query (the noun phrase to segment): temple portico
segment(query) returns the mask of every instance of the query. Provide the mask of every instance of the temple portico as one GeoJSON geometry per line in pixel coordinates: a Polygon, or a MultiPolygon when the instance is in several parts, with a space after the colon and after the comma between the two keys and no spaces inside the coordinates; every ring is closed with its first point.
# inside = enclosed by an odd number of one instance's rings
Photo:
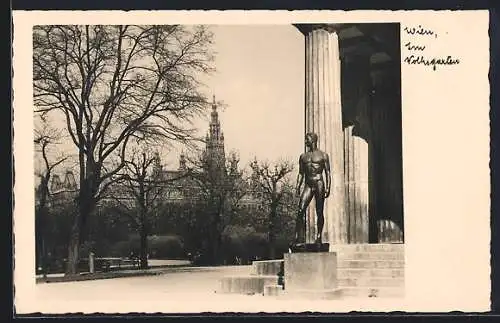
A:
{"type": "MultiPolygon", "coordinates": [[[[399,24],[303,24],[295,25],[305,37],[305,132],[314,132],[319,135],[318,148],[329,154],[332,173],[332,183],[331,194],[325,205],[325,228],[323,233],[324,241],[329,242],[331,247],[340,244],[365,243],[403,243],[402,168],[400,70],[399,24]]],[[[316,232],[314,203],[311,203],[306,220],[306,242],[313,242],[316,232]]]]}

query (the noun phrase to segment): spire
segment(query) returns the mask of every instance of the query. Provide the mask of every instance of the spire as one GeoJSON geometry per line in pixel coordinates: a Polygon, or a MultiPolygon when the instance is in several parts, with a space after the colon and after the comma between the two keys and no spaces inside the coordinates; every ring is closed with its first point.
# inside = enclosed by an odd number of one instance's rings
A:
{"type": "Polygon", "coordinates": [[[179,170],[182,171],[186,170],[187,169],[186,165],[186,161],[184,153],[182,153],[180,154],[179,163],[179,170]]]}
{"type": "Polygon", "coordinates": [[[217,111],[217,106],[215,98],[215,95],[213,95],[212,108],[212,116],[216,111],[217,113],[216,109],[217,111]]]}
{"type": "Polygon", "coordinates": [[[76,189],[77,186],[76,181],[74,175],[72,171],[68,169],[67,172],[66,170],[65,179],[63,185],[65,188],[71,190],[76,189]]]}
{"type": "Polygon", "coordinates": [[[209,161],[213,165],[220,165],[216,168],[224,168],[225,159],[224,144],[224,136],[221,130],[221,126],[218,116],[217,105],[214,94],[213,99],[211,117],[209,126],[209,130],[206,139],[206,149],[204,154],[209,161]]]}
{"type": "Polygon", "coordinates": [[[215,102],[215,95],[213,98],[213,102],[211,115],[210,128],[210,136],[212,139],[219,140],[220,132],[220,123],[218,117],[217,106],[215,102]]]}
{"type": "Polygon", "coordinates": [[[51,191],[56,191],[60,189],[62,185],[59,175],[55,174],[52,176],[51,187],[51,191]]]}
{"type": "Polygon", "coordinates": [[[238,173],[238,168],[239,158],[235,152],[234,152],[232,153],[231,153],[229,162],[230,164],[230,174],[233,175],[237,175],[238,173]]]}
{"type": "Polygon", "coordinates": [[[161,160],[160,155],[158,151],[155,151],[154,155],[153,168],[153,172],[154,176],[159,176],[162,170],[161,160]]]}
{"type": "Polygon", "coordinates": [[[212,111],[211,115],[212,117],[212,122],[214,122],[214,116],[216,121],[217,120],[218,114],[217,109],[217,105],[215,99],[215,95],[213,96],[212,111]]]}

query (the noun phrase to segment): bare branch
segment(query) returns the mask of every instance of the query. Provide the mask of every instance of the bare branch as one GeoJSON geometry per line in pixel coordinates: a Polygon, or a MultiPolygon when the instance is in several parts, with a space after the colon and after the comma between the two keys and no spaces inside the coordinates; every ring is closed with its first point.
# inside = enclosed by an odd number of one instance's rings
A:
{"type": "MultiPolygon", "coordinates": [[[[81,223],[86,223],[86,219],[93,207],[127,168],[127,156],[131,143],[137,139],[145,143],[164,141],[188,143],[195,140],[193,132],[189,127],[193,118],[209,106],[200,89],[199,75],[213,72],[212,36],[205,26],[171,26],[167,25],[141,26],[134,25],[122,26],[94,25],[90,26],[72,25],[42,25],[33,27],[33,83],[35,111],[41,115],[54,114],[64,119],[66,131],[78,153],[80,187],[79,195],[80,217],[73,228],[78,229],[81,223]]],[[[149,196],[156,196],[141,187],[149,196]]],[[[143,165],[146,170],[151,165],[143,165]]]]}

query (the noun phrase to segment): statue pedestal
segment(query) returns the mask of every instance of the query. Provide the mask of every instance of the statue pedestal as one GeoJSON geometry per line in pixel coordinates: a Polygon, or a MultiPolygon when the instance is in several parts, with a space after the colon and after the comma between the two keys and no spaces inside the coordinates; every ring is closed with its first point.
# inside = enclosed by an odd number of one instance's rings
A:
{"type": "Polygon", "coordinates": [[[319,244],[315,243],[295,243],[297,244],[293,244],[290,246],[290,250],[292,253],[311,252],[328,252],[329,250],[329,243],[323,243],[319,244]]]}
{"type": "Polygon", "coordinates": [[[284,255],[285,289],[286,294],[297,296],[305,296],[309,298],[314,295],[320,298],[328,298],[337,296],[338,292],[337,273],[337,255],[333,252],[301,252],[297,253],[289,253],[284,255]]]}

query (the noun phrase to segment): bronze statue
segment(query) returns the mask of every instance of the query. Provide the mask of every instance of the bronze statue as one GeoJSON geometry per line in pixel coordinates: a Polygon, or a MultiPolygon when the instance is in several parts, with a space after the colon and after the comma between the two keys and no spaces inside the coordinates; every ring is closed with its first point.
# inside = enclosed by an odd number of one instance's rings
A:
{"type": "Polygon", "coordinates": [[[295,244],[305,243],[305,216],[306,210],[313,197],[315,197],[317,221],[317,233],[315,243],[322,244],[322,234],[324,223],[324,218],[323,211],[325,199],[329,196],[330,192],[331,182],[330,164],[328,154],[318,149],[317,146],[318,136],[314,133],[307,133],[305,137],[305,143],[307,151],[300,156],[299,161],[299,172],[297,178],[297,185],[296,190],[298,195],[300,196],[299,209],[296,221],[296,231],[295,244]],[[305,184],[302,193],[300,190],[303,183],[305,184]],[[325,182],[323,179],[323,171],[325,174],[325,182]]]}

